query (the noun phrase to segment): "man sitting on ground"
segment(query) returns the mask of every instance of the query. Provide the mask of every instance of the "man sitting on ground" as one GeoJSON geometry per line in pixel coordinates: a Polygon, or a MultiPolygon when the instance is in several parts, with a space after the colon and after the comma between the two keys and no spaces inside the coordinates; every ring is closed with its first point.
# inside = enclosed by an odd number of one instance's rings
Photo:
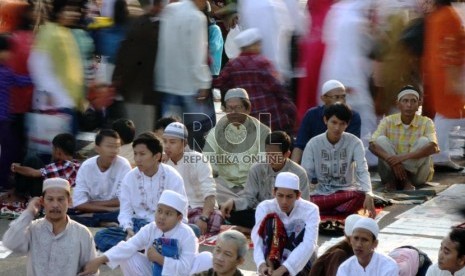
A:
{"type": "MultiPolygon", "coordinates": [[[[300,126],[294,148],[291,156],[292,160],[300,164],[301,163],[302,155],[306,145],[310,139],[326,131],[327,127],[324,121],[324,110],[331,105],[337,102],[346,103],[346,91],[344,85],[340,82],[336,80],[329,80],[323,84],[320,98],[324,105],[313,107],[308,110],[305,115],[300,126]]],[[[347,127],[346,131],[360,138],[361,126],[361,119],[359,113],[355,111],[352,111],[353,115],[347,127]]]]}
{"type": "Polygon", "coordinates": [[[431,265],[427,272],[425,276],[447,276],[451,275],[458,276],[465,276],[465,229],[456,227],[458,228],[453,228],[451,232],[442,240],[438,255],[438,263],[431,265]]]}
{"type": "Polygon", "coordinates": [[[2,242],[9,249],[15,252],[23,254],[27,254],[27,275],[52,275],[75,276],[83,269],[85,264],[90,260],[96,257],[95,244],[94,246],[92,235],[86,227],[74,221],[67,216],[67,210],[71,203],[70,189],[70,185],[67,180],[59,178],[49,178],[44,181],[43,186],[43,194],[40,198],[36,197],[32,198],[27,208],[18,219],[11,223],[9,229],[5,232],[2,242]],[[43,206],[46,217],[34,220],[43,206]]]}
{"type": "Polygon", "coordinates": [[[131,169],[129,162],[125,158],[118,156],[121,144],[119,136],[115,130],[103,129],[96,135],[95,142],[95,151],[99,154],[82,163],[81,167],[77,174],[76,183],[73,194],[73,202],[75,210],[71,213],[74,219],[88,226],[97,227],[104,222],[118,222],[117,217],[119,213],[119,197],[121,183],[124,177],[131,169]]]}
{"type": "Polygon", "coordinates": [[[350,121],[352,114],[351,110],[343,103],[335,103],[324,110],[324,121],[328,128],[326,132],[315,137],[310,140],[305,148],[302,159],[302,166],[307,172],[309,179],[315,179],[317,183],[315,189],[311,194],[310,200],[314,203],[319,206],[321,215],[339,215],[346,216],[357,212],[362,207],[369,212],[370,217],[375,217],[376,214],[372,194],[372,189],[364,148],[361,140],[354,135],[346,132],[345,131],[350,121]]]}
{"type": "Polygon", "coordinates": [[[283,275],[287,273],[291,275],[308,275],[311,265],[311,257],[316,252],[317,246],[319,218],[318,207],[314,204],[300,198],[301,193],[299,189],[299,180],[298,176],[290,172],[282,172],[277,175],[275,183],[274,194],[275,198],[261,202],[257,207],[256,214],[256,223],[252,231],[252,240],[254,244],[254,260],[257,266],[260,275],[283,275]]]}
{"type": "Polygon", "coordinates": [[[21,195],[26,190],[30,191],[30,196],[40,196],[42,192],[42,184],[44,179],[59,177],[65,179],[70,183],[71,187],[75,187],[75,179],[80,166],[80,164],[77,160],[73,159],[75,153],[76,141],[72,134],[62,133],[54,137],[52,141],[52,156],[53,162],[41,168],[36,169],[28,166],[23,166],[18,163],[12,163],[11,168],[12,172],[22,176],[22,177],[16,176],[16,188],[21,195]]]}
{"type": "Polygon", "coordinates": [[[386,276],[395,276],[399,275],[399,268],[396,262],[391,258],[385,255],[376,252],[375,249],[378,244],[378,239],[379,228],[376,222],[370,218],[360,218],[355,224],[353,228],[353,232],[350,238],[351,243],[354,253],[354,255],[341,264],[337,272],[337,276],[367,275],[386,276]]]}
{"type": "Polygon", "coordinates": [[[213,178],[211,166],[201,153],[190,150],[187,142],[188,134],[187,128],[181,123],[175,122],[168,125],[164,130],[163,139],[165,152],[168,159],[166,163],[174,168],[183,178],[189,204],[188,215],[189,222],[197,225],[200,229],[202,234],[210,233],[215,234],[219,233],[223,218],[216,202],[216,185],[213,178]]]}
{"type": "Polygon", "coordinates": [[[301,196],[304,200],[309,198],[309,183],[306,172],[301,166],[289,159],[290,154],[291,140],[288,134],[282,131],[274,131],[267,136],[265,142],[266,162],[254,164],[250,169],[244,191],[240,198],[230,199],[221,205],[221,210],[223,215],[231,224],[239,226],[240,232],[248,233],[255,224],[255,209],[260,202],[273,198],[273,192],[276,176],[281,172],[291,172],[295,174],[299,177],[299,189],[301,192],[301,196]]]}
{"type": "Polygon", "coordinates": [[[247,93],[244,89],[238,88],[228,90],[225,96],[224,101],[224,109],[226,114],[208,134],[203,153],[211,163],[217,186],[217,200],[220,205],[231,198],[239,198],[246,182],[247,176],[253,163],[259,158],[264,156],[265,148],[265,138],[270,133],[270,129],[255,118],[249,116],[252,107],[247,93]]]}
{"type": "Polygon", "coordinates": [[[206,271],[193,275],[196,276],[243,276],[243,275],[238,268],[239,265],[243,264],[249,247],[247,239],[242,233],[235,230],[229,230],[221,233],[218,237],[213,253],[212,263],[213,267],[206,271]]]}
{"type": "Polygon", "coordinates": [[[134,139],[136,130],[133,121],[126,119],[119,119],[112,123],[112,129],[116,131],[120,137],[122,143],[119,155],[127,159],[133,168],[135,166],[134,155],[133,146],[132,148],[132,143],[134,139]]]}
{"type": "Polygon", "coordinates": [[[413,87],[407,86],[400,91],[397,97],[397,106],[401,113],[399,113],[385,117],[380,123],[371,140],[369,150],[379,158],[378,169],[381,179],[388,191],[396,190],[398,188],[404,190],[414,190],[416,186],[423,184],[432,179],[434,172],[434,164],[431,156],[439,151],[435,128],[433,121],[425,116],[417,115],[416,113],[421,103],[421,99],[419,93],[413,87]]]}

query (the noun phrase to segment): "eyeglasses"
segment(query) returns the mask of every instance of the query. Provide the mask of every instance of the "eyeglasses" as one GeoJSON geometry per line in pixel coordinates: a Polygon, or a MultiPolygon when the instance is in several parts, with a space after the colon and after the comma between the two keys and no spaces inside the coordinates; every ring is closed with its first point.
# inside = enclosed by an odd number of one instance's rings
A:
{"type": "Polygon", "coordinates": [[[229,113],[232,112],[240,112],[245,111],[245,107],[242,105],[239,105],[235,106],[226,106],[225,108],[225,112],[229,113]]]}
{"type": "Polygon", "coordinates": [[[341,100],[346,98],[346,94],[343,94],[339,95],[332,95],[334,96],[324,95],[324,96],[328,98],[337,100],[341,100]]]}

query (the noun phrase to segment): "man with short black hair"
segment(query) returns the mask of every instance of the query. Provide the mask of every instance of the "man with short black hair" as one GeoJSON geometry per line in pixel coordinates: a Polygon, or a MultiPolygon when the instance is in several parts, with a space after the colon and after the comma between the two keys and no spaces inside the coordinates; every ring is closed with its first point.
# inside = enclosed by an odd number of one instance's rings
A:
{"type": "Polygon", "coordinates": [[[335,103],[325,109],[324,116],[324,121],[327,126],[327,131],[311,139],[306,146],[302,158],[302,166],[307,172],[308,176],[316,186],[310,197],[311,201],[319,206],[321,215],[341,215],[346,216],[356,212],[363,207],[364,209],[369,211],[371,217],[375,217],[376,213],[372,196],[372,189],[364,148],[361,140],[354,135],[345,132],[352,116],[352,113],[348,106],[342,103],[335,103]]]}
{"type": "Polygon", "coordinates": [[[287,273],[291,275],[308,275],[311,265],[311,257],[316,252],[318,235],[319,216],[318,207],[314,204],[301,198],[301,193],[299,189],[299,177],[291,172],[282,172],[277,175],[274,187],[274,199],[265,200],[257,206],[256,215],[256,223],[252,231],[252,240],[254,244],[254,260],[257,266],[259,275],[283,275],[287,273]]]}
{"type": "Polygon", "coordinates": [[[447,276],[451,275],[458,276],[465,276],[465,229],[456,227],[442,240],[440,248],[438,254],[438,263],[431,265],[427,272],[425,276],[447,276]]]}
{"type": "Polygon", "coordinates": [[[135,166],[133,147],[132,149],[132,143],[134,139],[136,131],[135,126],[132,120],[122,118],[115,121],[112,125],[112,129],[117,132],[121,139],[121,147],[119,155],[125,158],[130,162],[131,166],[135,166]]]}
{"type": "Polygon", "coordinates": [[[44,181],[43,186],[43,194],[40,198],[36,197],[32,198],[27,208],[18,219],[11,223],[9,228],[5,233],[2,241],[5,246],[16,253],[27,254],[27,275],[54,275],[75,276],[83,269],[86,263],[96,257],[95,247],[91,233],[86,227],[69,218],[67,215],[68,208],[71,204],[70,185],[67,180],[59,178],[49,178],[44,181]],[[45,213],[44,218],[34,220],[43,206],[45,213]]]}

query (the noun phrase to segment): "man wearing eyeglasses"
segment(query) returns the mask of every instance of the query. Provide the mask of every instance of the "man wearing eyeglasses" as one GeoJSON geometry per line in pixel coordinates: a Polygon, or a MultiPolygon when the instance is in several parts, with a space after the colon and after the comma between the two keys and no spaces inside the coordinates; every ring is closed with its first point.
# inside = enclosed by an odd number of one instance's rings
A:
{"type": "MultiPolygon", "coordinates": [[[[337,102],[346,103],[346,90],[343,84],[336,80],[329,80],[323,84],[321,92],[321,99],[324,103],[323,105],[310,108],[306,113],[302,121],[293,150],[291,159],[299,164],[301,163],[302,155],[306,145],[311,138],[323,133],[328,129],[323,119],[324,115],[324,110],[329,106],[337,102]]],[[[360,138],[361,126],[361,119],[359,113],[353,110],[352,111],[352,118],[346,130],[348,132],[360,138]]]]}
{"type": "Polygon", "coordinates": [[[432,155],[439,152],[438,143],[434,124],[432,120],[425,116],[417,115],[416,113],[421,103],[421,99],[419,93],[411,86],[405,86],[399,93],[397,97],[397,106],[401,112],[384,118],[373,135],[370,142],[369,150],[379,158],[378,171],[382,181],[388,191],[399,189],[404,190],[414,190],[416,186],[422,184],[432,179],[434,172],[434,167],[432,159],[432,155]]]}

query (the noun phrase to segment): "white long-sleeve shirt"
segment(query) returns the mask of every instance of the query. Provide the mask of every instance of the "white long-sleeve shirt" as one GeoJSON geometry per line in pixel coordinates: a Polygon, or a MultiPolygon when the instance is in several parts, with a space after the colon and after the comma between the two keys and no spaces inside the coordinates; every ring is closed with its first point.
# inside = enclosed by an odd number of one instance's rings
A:
{"type": "Polygon", "coordinates": [[[317,178],[318,183],[315,190],[311,194],[322,195],[328,195],[340,190],[358,190],[367,193],[371,193],[372,189],[370,177],[364,149],[362,142],[359,138],[352,134],[344,132],[340,140],[334,145],[329,142],[325,133],[316,136],[309,141],[306,146],[302,156],[302,166],[307,172],[309,179],[317,178]]]}
{"type": "Polygon", "coordinates": [[[371,260],[367,267],[364,268],[360,265],[356,256],[351,257],[345,261],[340,265],[336,275],[339,276],[353,276],[351,275],[364,276],[362,275],[371,276],[375,275],[378,276],[399,276],[399,268],[396,262],[391,257],[380,254],[381,253],[374,252],[371,260]]]}
{"type": "Polygon", "coordinates": [[[201,153],[194,151],[185,151],[183,157],[176,164],[170,159],[165,163],[176,169],[182,177],[184,181],[184,185],[189,203],[189,208],[194,208],[203,207],[205,202],[205,198],[213,195],[216,196],[216,184],[213,178],[211,165],[205,157],[201,153]]]}
{"type": "Polygon", "coordinates": [[[198,241],[192,229],[187,225],[183,223],[179,223],[171,230],[164,233],[156,226],[155,221],[146,225],[131,238],[127,241],[122,241],[115,246],[104,253],[105,256],[109,259],[108,266],[113,269],[131,257],[139,251],[145,249],[145,253],[152,244],[154,240],[163,236],[166,238],[174,239],[178,239],[179,251],[179,259],[164,257],[164,261],[162,275],[175,276],[180,276],[189,275],[194,260],[198,252],[198,241]]]}
{"type": "Polygon", "coordinates": [[[151,177],[147,176],[137,168],[135,168],[128,173],[127,173],[122,182],[121,191],[119,198],[120,204],[120,212],[118,216],[118,220],[122,228],[125,229],[132,228],[133,226],[132,218],[136,218],[143,219],[149,222],[154,221],[154,215],[157,208],[158,202],[161,195],[164,190],[172,190],[182,195],[186,196],[183,179],[178,172],[169,166],[163,164],[159,164],[157,173],[151,177]]]}
{"type": "Polygon", "coordinates": [[[304,236],[302,241],[295,249],[291,251],[286,260],[281,264],[287,268],[291,276],[295,275],[303,269],[310,259],[317,246],[318,232],[318,228],[320,220],[318,207],[314,204],[308,201],[299,198],[295,203],[294,207],[289,215],[281,211],[276,199],[266,200],[260,203],[257,207],[255,215],[255,219],[256,223],[252,231],[251,237],[254,244],[254,260],[258,268],[261,264],[265,263],[263,240],[258,233],[261,224],[266,215],[273,213],[277,214],[284,225],[289,238],[293,233],[296,238],[304,230],[304,236]]]}
{"type": "Polygon", "coordinates": [[[118,198],[122,181],[125,176],[131,169],[131,167],[127,159],[119,156],[116,157],[109,168],[103,173],[99,168],[97,162],[98,156],[95,156],[83,162],[76,176],[76,184],[73,193],[73,203],[75,207],[90,201],[101,201],[114,199],[118,198]]]}
{"type": "Polygon", "coordinates": [[[192,0],[183,0],[179,2],[167,5],[162,14],[160,28],[157,58],[155,68],[155,91],[165,92],[171,94],[183,96],[194,95],[201,89],[209,89],[211,84],[211,75],[207,60],[208,43],[207,24],[206,17],[195,5],[192,0]]]}
{"type": "Polygon", "coordinates": [[[27,254],[27,276],[43,276],[47,275],[54,276],[74,276],[82,270],[86,263],[96,257],[95,246],[92,235],[86,227],[72,220],[68,216],[68,222],[65,229],[56,236],[53,232],[53,225],[45,218],[34,220],[34,214],[28,210],[22,213],[20,217],[11,223],[9,228],[5,233],[2,241],[5,246],[16,253],[27,254]]]}

